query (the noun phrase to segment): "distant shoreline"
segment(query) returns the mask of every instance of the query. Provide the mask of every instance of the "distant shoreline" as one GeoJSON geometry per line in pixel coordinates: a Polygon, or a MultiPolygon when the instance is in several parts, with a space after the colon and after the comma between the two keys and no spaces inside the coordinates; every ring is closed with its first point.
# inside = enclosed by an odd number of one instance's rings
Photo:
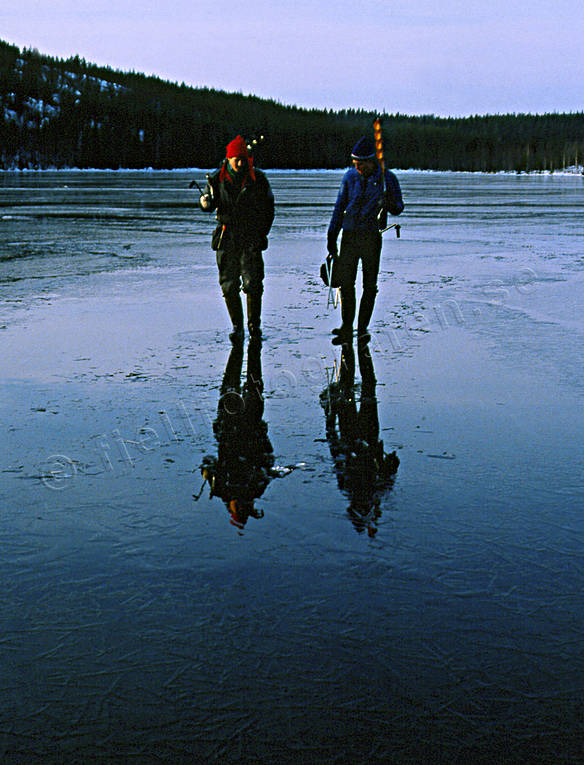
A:
{"type": "MultiPolygon", "coordinates": [[[[214,171],[217,167],[207,168],[190,167],[180,168],[156,169],[151,167],[143,168],[87,168],[70,167],[66,168],[24,168],[0,169],[0,174],[71,173],[84,173],[129,174],[133,173],[152,174],[168,174],[205,173],[214,171]]],[[[584,175],[584,166],[577,166],[558,170],[542,170],[518,171],[508,170],[486,171],[456,170],[440,170],[409,168],[389,168],[394,172],[402,174],[429,174],[433,175],[448,174],[482,176],[506,175],[545,176],[575,176],[584,175]]],[[[349,166],[340,168],[323,168],[319,169],[311,168],[302,169],[294,168],[287,169],[279,168],[263,168],[267,173],[274,174],[322,173],[333,174],[345,172],[349,166]]]]}

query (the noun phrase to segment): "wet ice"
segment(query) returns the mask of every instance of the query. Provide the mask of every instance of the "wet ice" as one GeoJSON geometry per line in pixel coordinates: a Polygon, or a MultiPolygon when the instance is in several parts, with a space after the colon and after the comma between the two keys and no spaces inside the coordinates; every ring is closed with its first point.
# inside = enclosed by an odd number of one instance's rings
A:
{"type": "MultiPolygon", "coordinates": [[[[199,492],[205,455],[217,458],[219,442],[214,427],[231,348],[209,240],[213,222],[196,211],[189,173],[57,173],[2,175],[0,254],[3,441],[0,448],[2,556],[2,677],[0,730],[3,752],[22,759],[131,758],[291,761],[378,758],[455,761],[483,759],[549,761],[550,753],[574,757],[579,753],[583,618],[581,561],[582,433],[582,179],[575,176],[490,176],[400,173],[406,206],[400,240],[385,238],[371,349],[380,440],[401,461],[390,485],[379,492],[374,534],[358,533],[349,495],[340,485],[322,398],[341,362],[328,333],[338,322],[318,275],[340,172],[269,174],[279,206],[266,259],[265,340],[262,346],[263,414],[276,473],[254,503],[262,515],[234,528],[222,498],[199,492]]],[[[357,366],[354,403],[361,404],[362,380],[357,366]]],[[[243,356],[240,382],[248,372],[243,356]]]]}

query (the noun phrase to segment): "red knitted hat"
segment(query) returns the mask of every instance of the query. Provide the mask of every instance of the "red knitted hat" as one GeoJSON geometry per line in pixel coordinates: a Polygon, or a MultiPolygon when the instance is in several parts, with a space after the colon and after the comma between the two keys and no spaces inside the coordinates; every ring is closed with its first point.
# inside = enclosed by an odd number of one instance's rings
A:
{"type": "Polygon", "coordinates": [[[249,153],[247,148],[246,141],[239,135],[229,143],[226,148],[226,155],[227,159],[238,157],[249,159],[249,153]]]}

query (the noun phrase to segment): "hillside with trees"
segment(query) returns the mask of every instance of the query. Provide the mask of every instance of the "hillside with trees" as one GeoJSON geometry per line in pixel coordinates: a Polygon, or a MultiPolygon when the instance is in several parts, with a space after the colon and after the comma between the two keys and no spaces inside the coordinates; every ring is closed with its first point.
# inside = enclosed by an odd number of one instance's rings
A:
{"type": "MultiPolygon", "coordinates": [[[[338,111],[299,108],[252,96],[167,82],[155,77],[93,65],[80,58],[58,59],[0,41],[0,169],[36,168],[149,168],[215,167],[224,155],[224,147],[235,135],[266,136],[259,150],[258,163],[267,168],[339,168],[347,165],[350,150],[359,136],[372,130],[373,112],[349,109],[338,111]]],[[[456,118],[383,114],[386,163],[389,167],[467,171],[551,171],[582,165],[584,154],[584,112],[575,113],[491,115],[456,118]]]]}

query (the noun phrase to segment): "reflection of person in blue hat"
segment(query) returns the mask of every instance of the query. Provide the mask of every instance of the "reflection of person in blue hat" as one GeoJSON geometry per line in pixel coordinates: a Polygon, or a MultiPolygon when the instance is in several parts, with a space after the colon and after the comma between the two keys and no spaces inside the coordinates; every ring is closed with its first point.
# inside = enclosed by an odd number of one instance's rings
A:
{"type": "Polygon", "coordinates": [[[404,208],[399,182],[394,174],[388,170],[383,171],[377,160],[375,146],[372,140],[362,137],[355,146],[351,155],[353,167],[346,172],[342,181],[328,230],[327,247],[333,262],[335,284],[340,287],[341,299],[342,326],[334,331],[333,344],[343,344],[352,342],[356,305],[355,284],[359,260],[363,263],[363,293],[360,301],[357,328],[359,343],[366,344],[370,339],[368,328],[373,311],[375,301],[382,243],[381,230],[385,228],[388,210],[392,215],[400,215],[404,208]],[[337,254],[337,237],[342,228],[341,252],[337,254]]]}
{"type": "Polygon", "coordinates": [[[355,355],[352,343],[343,347],[339,380],[328,385],[321,395],[321,402],[325,410],[327,436],[339,487],[350,500],[348,512],[356,530],[360,533],[366,530],[369,536],[377,534],[377,522],[381,514],[380,506],[382,495],[392,487],[399,461],[395,451],[385,454],[383,441],[379,437],[379,426],[375,376],[369,347],[365,345],[358,348],[359,364],[362,379],[359,408],[357,406],[354,381],[355,355]]]}
{"type": "Polygon", "coordinates": [[[228,359],[222,383],[217,415],[213,428],[218,445],[217,457],[205,456],[201,465],[201,473],[210,486],[212,496],[218,496],[223,500],[230,514],[231,523],[240,529],[244,527],[249,517],[262,518],[264,513],[254,506],[255,500],[262,495],[274,475],[280,475],[273,470],[274,457],[266,423],[263,419],[264,405],[261,360],[261,340],[252,337],[248,344],[246,381],[241,388],[241,376],[243,360],[243,343],[238,342],[234,344],[228,359]]]}

